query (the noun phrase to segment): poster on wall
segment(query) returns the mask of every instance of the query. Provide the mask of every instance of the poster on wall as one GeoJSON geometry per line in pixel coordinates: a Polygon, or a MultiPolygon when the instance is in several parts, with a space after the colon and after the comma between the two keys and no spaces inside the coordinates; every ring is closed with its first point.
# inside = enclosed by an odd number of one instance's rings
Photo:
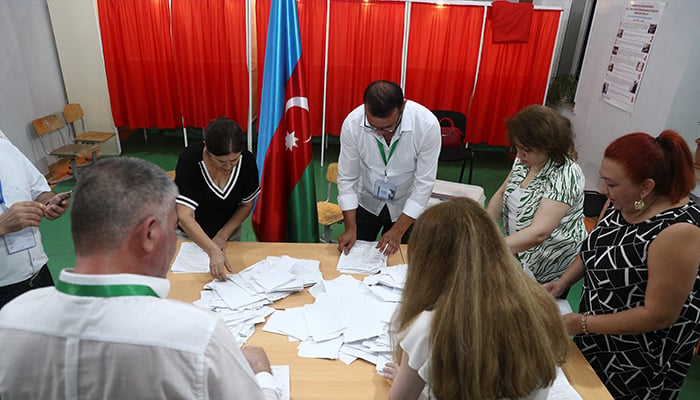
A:
{"type": "Polygon", "coordinates": [[[612,105],[629,112],[633,110],[648,61],[665,4],[660,1],[630,1],[625,7],[624,14],[619,24],[601,89],[603,100],[612,105]]]}

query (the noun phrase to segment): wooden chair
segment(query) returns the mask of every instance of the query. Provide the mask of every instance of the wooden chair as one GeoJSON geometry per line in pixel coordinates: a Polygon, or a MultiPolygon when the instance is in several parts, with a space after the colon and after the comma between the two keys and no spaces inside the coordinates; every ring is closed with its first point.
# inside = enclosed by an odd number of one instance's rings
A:
{"type": "Polygon", "coordinates": [[[317,211],[319,224],[324,225],[324,231],[320,241],[327,243],[331,242],[330,236],[331,234],[331,226],[336,223],[343,221],[343,214],[340,208],[337,204],[330,202],[332,185],[337,184],[338,167],[338,163],[329,163],[326,173],[326,179],[328,183],[327,197],[325,201],[317,201],[317,211]]]}
{"type": "Polygon", "coordinates": [[[86,131],[85,126],[83,109],[79,103],[70,103],[65,106],[63,110],[63,115],[66,122],[68,124],[72,127],[73,137],[73,142],[78,143],[100,145],[115,136],[115,132],[86,131]],[[76,123],[79,119],[81,127],[78,131],[76,123]]]}
{"type": "Polygon", "coordinates": [[[41,146],[44,152],[49,155],[65,159],[69,159],[72,170],[72,175],[68,177],[49,182],[51,184],[62,182],[73,178],[78,179],[78,167],[76,159],[79,157],[83,157],[91,155],[95,161],[99,146],[92,144],[70,143],[64,135],[64,131],[65,125],[61,117],[57,114],[51,114],[37,119],[32,122],[34,129],[39,137],[41,146]],[[49,134],[58,130],[58,135],[63,145],[52,150],[48,150],[45,141],[45,135],[49,134]]]}

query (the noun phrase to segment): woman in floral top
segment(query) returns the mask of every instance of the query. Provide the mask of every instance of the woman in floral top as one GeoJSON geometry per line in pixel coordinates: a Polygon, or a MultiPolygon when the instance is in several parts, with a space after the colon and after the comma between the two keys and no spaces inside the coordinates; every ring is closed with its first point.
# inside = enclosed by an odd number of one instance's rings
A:
{"type": "Polygon", "coordinates": [[[520,261],[522,266],[533,273],[538,282],[545,283],[559,278],[572,263],[586,235],[583,214],[584,184],[585,180],[580,167],[572,158],[573,136],[570,121],[550,108],[539,105],[531,105],[520,111],[507,121],[508,138],[518,151],[511,172],[488,204],[489,214],[495,219],[503,218],[507,244],[520,261]]]}

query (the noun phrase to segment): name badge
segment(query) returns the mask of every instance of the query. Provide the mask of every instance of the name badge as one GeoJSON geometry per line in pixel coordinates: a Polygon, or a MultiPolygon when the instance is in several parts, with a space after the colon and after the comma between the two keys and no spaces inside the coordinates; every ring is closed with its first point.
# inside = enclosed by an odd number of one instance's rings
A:
{"type": "Polygon", "coordinates": [[[8,254],[12,254],[35,247],[37,245],[33,231],[32,227],[27,227],[22,230],[4,235],[3,237],[8,254]]]}
{"type": "Polygon", "coordinates": [[[396,193],[397,186],[393,182],[384,180],[379,178],[374,185],[374,196],[382,200],[394,200],[396,193]]]}

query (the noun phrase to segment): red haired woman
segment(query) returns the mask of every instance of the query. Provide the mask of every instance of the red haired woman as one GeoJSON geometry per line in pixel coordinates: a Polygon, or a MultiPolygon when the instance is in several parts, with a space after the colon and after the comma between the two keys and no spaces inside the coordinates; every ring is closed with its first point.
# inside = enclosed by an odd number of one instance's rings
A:
{"type": "Polygon", "coordinates": [[[601,180],[600,191],[608,197],[601,219],[582,246],[579,256],[560,279],[544,286],[556,296],[582,277],[584,281],[579,313],[563,316],[569,333],[575,335],[575,342],[616,399],[673,399],[677,397],[688,370],[694,348],[700,338],[700,207],[688,198],[695,183],[691,153],[683,138],[673,131],[665,131],[656,138],[644,133],[627,134],[612,142],[605,151],[600,170],[601,180]]]}

